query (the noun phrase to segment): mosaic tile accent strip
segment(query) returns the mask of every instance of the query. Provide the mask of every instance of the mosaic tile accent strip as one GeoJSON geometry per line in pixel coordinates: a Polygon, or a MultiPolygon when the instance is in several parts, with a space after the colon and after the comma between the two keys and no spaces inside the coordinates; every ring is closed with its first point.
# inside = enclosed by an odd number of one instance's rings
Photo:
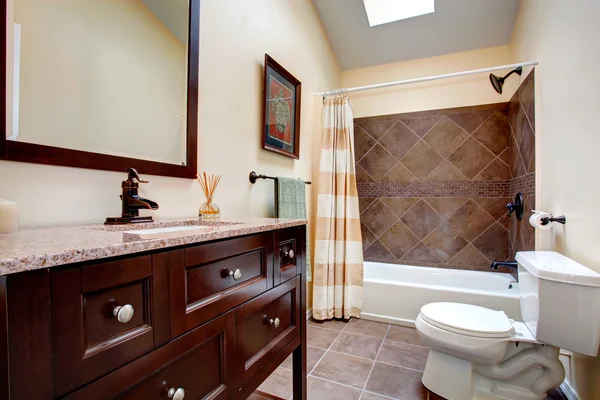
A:
{"type": "Polygon", "coordinates": [[[523,195],[529,195],[531,196],[535,195],[535,173],[529,173],[531,174],[524,175],[517,178],[511,179],[509,182],[509,193],[514,195],[519,192],[523,193],[523,195]]]}
{"type": "Polygon", "coordinates": [[[510,193],[510,181],[454,181],[450,180],[448,181],[424,182],[362,182],[357,184],[359,197],[509,197],[510,193]]]}

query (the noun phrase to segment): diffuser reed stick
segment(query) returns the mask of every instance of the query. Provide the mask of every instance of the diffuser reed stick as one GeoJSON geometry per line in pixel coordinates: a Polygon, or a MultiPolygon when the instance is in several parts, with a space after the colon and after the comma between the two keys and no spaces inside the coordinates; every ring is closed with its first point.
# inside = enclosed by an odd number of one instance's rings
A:
{"type": "Polygon", "coordinates": [[[203,219],[217,219],[220,215],[220,211],[218,206],[212,201],[214,193],[220,181],[222,176],[213,174],[207,175],[205,171],[202,175],[197,174],[197,179],[206,197],[207,201],[200,207],[199,212],[199,217],[203,219]]]}

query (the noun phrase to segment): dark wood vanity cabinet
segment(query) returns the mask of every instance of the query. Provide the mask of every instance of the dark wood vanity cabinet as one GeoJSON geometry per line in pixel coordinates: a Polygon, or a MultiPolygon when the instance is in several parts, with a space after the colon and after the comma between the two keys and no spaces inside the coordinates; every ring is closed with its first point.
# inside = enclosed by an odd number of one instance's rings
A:
{"type": "Polygon", "coordinates": [[[180,398],[185,391],[185,399],[241,399],[247,397],[289,354],[294,353],[294,398],[306,398],[306,326],[304,262],[305,226],[286,229],[108,260],[20,273],[0,278],[0,381],[9,383],[0,387],[0,399],[159,399],[180,398]]]}
{"type": "Polygon", "coordinates": [[[154,326],[167,324],[166,315],[155,315],[153,310],[152,281],[152,260],[150,255],[93,265],[50,272],[51,307],[51,319],[53,346],[54,394],[59,397],[94,379],[123,365],[154,349],[154,326]],[[134,310],[133,315],[118,315],[124,306],[134,310]]]}
{"type": "Polygon", "coordinates": [[[261,369],[295,337],[300,334],[300,278],[296,278],[278,286],[271,290],[247,302],[236,309],[236,330],[237,342],[244,345],[238,346],[238,357],[244,364],[243,374],[244,383],[251,378],[261,369]]]}
{"type": "Polygon", "coordinates": [[[302,272],[300,269],[305,264],[300,262],[300,254],[304,254],[304,251],[299,252],[300,244],[298,234],[296,228],[287,228],[275,232],[276,254],[275,261],[275,275],[274,279],[276,284],[281,283],[298,275],[302,272]]]}
{"type": "Polygon", "coordinates": [[[234,372],[236,356],[235,339],[235,313],[231,311],[212,320],[99,380],[92,383],[66,397],[73,400],[100,399],[136,399],[153,400],[168,399],[170,390],[173,395],[178,391],[183,391],[186,399],[226,399],[235,394],[235,376],[234,372]]]}
{"type": "Polygon", "coordinates": [[[271,232],[189,247],[184,249],[184,260],[170,268],[172,335],[177,336],[262,293],[273,287],[273,233],[271,232]]]}

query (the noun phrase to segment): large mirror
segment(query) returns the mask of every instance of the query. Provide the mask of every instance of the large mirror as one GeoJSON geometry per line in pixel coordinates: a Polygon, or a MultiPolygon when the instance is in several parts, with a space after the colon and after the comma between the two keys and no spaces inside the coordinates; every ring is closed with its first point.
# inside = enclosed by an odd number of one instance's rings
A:
{"type": "Polygon", "coordinates": [[[199,0],[8,0],[6,34],[6,134],[2,135],[5,159],[102,169],[123,170],[131,166],[147,174],[194,177],[196,167],[198,36],[199,0]]]}

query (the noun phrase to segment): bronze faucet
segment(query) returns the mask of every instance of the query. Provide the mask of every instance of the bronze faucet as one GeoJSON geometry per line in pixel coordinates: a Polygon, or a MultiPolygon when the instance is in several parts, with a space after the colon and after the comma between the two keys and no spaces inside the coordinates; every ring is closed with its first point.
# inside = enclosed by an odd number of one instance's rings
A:
{"type": "Polygon", "coordinates": [[[122,213],[121,217],[108,217],[104,223],[108,225],[113,224],[144,223],[154,222],[152,216],[140,217],[138,209],[150,209],[155,210],[159,208],[158,204],[153,201],[139,197],[138,194],[139,183],[147,183],[149,182],[140,178],[138,172],[132,168],[127,169],[128,176],[127,180],[122,182],[122,193],[120,197],[122,201],[122,213]]]}

